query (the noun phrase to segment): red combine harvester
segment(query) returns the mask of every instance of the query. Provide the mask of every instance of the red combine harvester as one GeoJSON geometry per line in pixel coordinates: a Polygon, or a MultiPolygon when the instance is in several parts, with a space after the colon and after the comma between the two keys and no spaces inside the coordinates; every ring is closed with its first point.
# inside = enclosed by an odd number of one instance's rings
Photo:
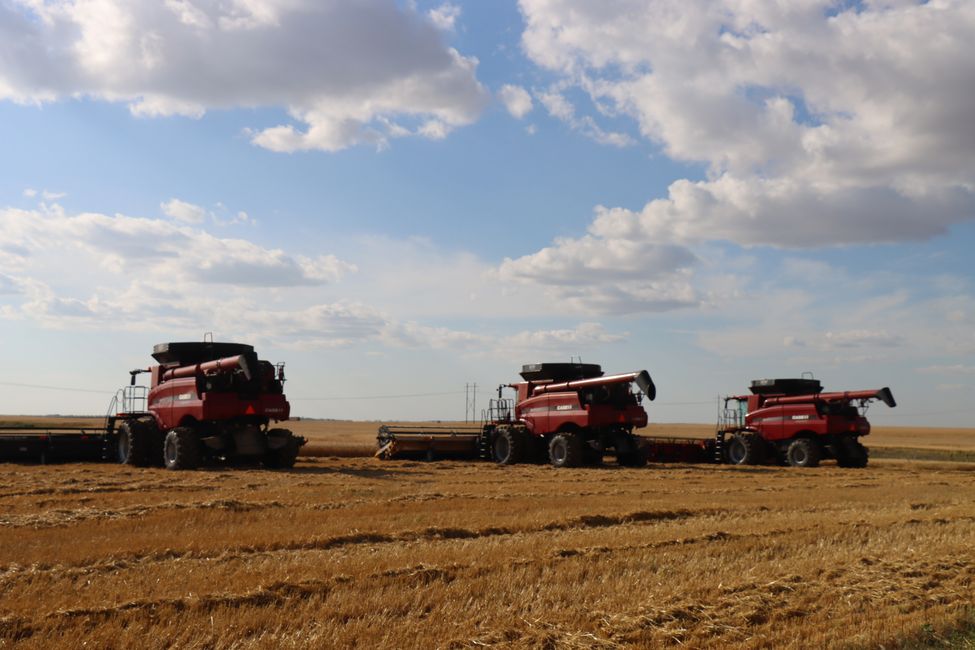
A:
{"type": "Polygon", "coordinates": [[[290,406],[283,393],[284,365],[259,360],[251,345],[206,341],[165,343],[155,346],[152,355],[159,365],[131,371],[131,387],[123,392],[123,411],[108,418],[107,431],[115,436],[118,462],[136,466],[163,465],[169,469],[191,469],[208,460],[239,460],[260,461],[271,469],[292,467],[305,440],[282,428],[269,428],[270,423],[289,419],[290,406]],[[135,386],[136,374],[150,373],[150,388],[135,386]],[[139,402],[147,406],[139,410],[139,402]]]}
{"type": "Polygon", "coordinates": [[[492,399],[478,428],[413,428],[387,425],[379,428],[377,456],[384,459],[423,456],[481,457],[502,464],[548,461],[557,468],[600,464],[605,453],[611,450],[621,465],[635,467],[645,465],[646,457],[633,430],[647,425],[647,414],[641,404],[644,394],[652,401],[655,396],[655,386],[646,370],[606,376],[598,365],[577,363],[542,363],[523,366],[521,377],[525,381],[499,386],[497,399],[492,399]],[[516,398],[502,398],[504,387],[516,390],[516,398]],[[638,391],[630,390],[633,383],[638,391]]]}
{"type": "Polygon", "coordinates": [[[131,382],[113,397],[103,428],[0,426],[0,457],[45,462],[52,460],[114,460],[134,466],[164,466],[170,469],[190,469],[208,461],[260,461],[267,467],[292,468],[304,439],[283,428],[269,428],[270,422],[288,420],[291,408],[283,393],[284,367],[259,360],[251,345],[206,341],[156,344],[152,355],[159,364],[130,372],[131,382]],[[136,386],[136,376],[148,372],[152,378],[150,387],[136,386]]]}
{"type": "Polygon", "coordinates": [[[840,467],[865,467],[868,462],[868,451],[858,439],[870,433],[870,425],[865,416],[869,402],[878,400],[893,408],[896,403],[889,388],[843,392],[822,392],[821,381],[808,377],[788,379],[767,379],[752,381],[751,395],[725,397],[714,445],[715,460],[738,464],[761,464],[772,462],[800,467],[816,467],[822,459],[835,459],[840,467]]]}

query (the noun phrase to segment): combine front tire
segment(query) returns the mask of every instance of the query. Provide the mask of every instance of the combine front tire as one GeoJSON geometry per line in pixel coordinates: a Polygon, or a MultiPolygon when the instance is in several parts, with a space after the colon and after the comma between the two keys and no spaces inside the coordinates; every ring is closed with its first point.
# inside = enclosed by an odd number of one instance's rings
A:
{"type": "Polygon", "coordinates": [[[569,432],[557,433],[551,440],[549,444],[549,457],[552,465],[557,468],[566,467],[579,467],[583,462],[584,458],[583,439],[577,434],[569,432]]]}
{"type": "Polygon", "coordinates": [[[805,438],[800,438],[793,441],[787,448],[786,457],[788,464],[795,467],[818,467],[820,459],[820,451],[815,441],[805,438]]]}
{"type": "Polygon", "coordinates": [[[164,462],[166,469],[172,470],[191,469],[197,468],[201,461],[201,451],[200,442],[194,430],[189,427],[177,427],[168,432],[164,441],[164,462]]]}
{"type": "Polygon", "coordinates": [[[515,464],[523,461],[526,455],[527,441],[522,432],[518,430],[505,427],[497,430],[492,443],[492,458],[496,463],[504,465],[515,464]]]}
{"type": "Polygon", "coordinates": [[[150,465],[151,437],[149,431],[136,420],[126,420],[119,424],[117,432],[117,455],[120,463],[138,467],[145,467],[150,465]]]}
{"type": "Polygon", "coordinates": [[[285,437],[286,441],[283,446],[273,449],[268,449],[263,458],[263,463],[265,467],[275,469],[289,469],[293,467],[296,461],[299,451],[302,442],[289,431],[284,429],[271,429],[268,433],[268,439],[275,437],[285,437]]]}
{"type": "Polygon", "coordinates": [[[754,433],[740,432],[734,434],[726,444],[726,455],[729,463],[735,465],[756,465],[764,463],[763,443],[762,439],[754,433]]]}

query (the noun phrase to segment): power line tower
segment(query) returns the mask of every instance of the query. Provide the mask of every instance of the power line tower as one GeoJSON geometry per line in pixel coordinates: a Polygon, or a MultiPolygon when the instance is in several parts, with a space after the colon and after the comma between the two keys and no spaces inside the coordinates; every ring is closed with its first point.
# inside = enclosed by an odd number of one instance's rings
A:
{"type": "Polygon", "coordinates": [[[477,422],[476,401],[476,397],[477,383],[465,383],[465,423],[477,422]]]}

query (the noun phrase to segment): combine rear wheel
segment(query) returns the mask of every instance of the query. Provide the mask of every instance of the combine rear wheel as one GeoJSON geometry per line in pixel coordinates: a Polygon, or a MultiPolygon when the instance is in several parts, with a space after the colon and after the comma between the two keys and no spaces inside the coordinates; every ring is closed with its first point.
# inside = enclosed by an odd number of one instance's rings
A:
{"type": "Polygon", "coordinates": [[[840,467],[851,468],[862,468],[867,466],[869,457],[867,448],[854,438],[843,438],[839,443],[837,458],[837,463],[840,467]]]}
{"type": "Polygon", "coordinates": [[[551,440],[549,444],[549,457],[552,465],[557,468],[566,467],[579,467],[582,463],[584,458],[583,439],[577,434],[569,432],[557,433],[551,440]]]}
{"type": "Polygon", "coordinates": [[[584,464],[587,466],[599,467],[603,464],[604,453],[602,449],[598,449],[589,444],[584,444],[583,453],[584,464]]]}
{"type": "Polygon", "coordinates": [[[293,467],[297,458],[301,444],[299,440],[288,430],[284,429],[270,429],[267,435],[269,439],[273,437],[286,437],[286,443],[282,446],[275,449],[270,449],[264,454],[263,461],[264,466],[268,468],[281,469],[288,469],[293,467]]]}
{"type": "Polygon", "coordinates": [[[756,434],[747,432],[736,432],[726,444],[726,456],[729,463],[735,465],[755,465],[764,463],[763,443],[762,439],[756,434]]]}
{"type": "Polygon", "coordinates": [[[150,432],[137,421],[133,420],[126,420],[119,424],[117,431],[117,455],[120,463],[138,467],[145,467],[151,464],[150,452],[151,448],[150,432]]]}
{"type": "Polygon", "coordinates": [[[818,467],[820,459],[820,451],[815,441],[805,438],[800,438],[793,441],[788,447],[786,454],[786,458],[790,466],[799,467],[818,467]]]}
{"type": "Polygon", "coordinates": [[[521,462],[525,459],[527,444],[524,434],[519,430],[506,427],[499,427],[494,437],[492,445],[492,458],[496,463],[504,465],[515,464],[521,462]]]}
{"type": "Polygon", "coordinates": [[[177,427],[167,433],[164,443],[164,464],[168,470],[194,469],[199,466],[201,459],[201,452],[200,443],[195,431],[189,427],[177,427]]]}

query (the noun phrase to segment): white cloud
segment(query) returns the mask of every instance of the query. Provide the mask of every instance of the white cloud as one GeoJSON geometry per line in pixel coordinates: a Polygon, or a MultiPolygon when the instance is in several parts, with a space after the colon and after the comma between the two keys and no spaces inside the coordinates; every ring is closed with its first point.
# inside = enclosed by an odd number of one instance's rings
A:
{"type": "Polygon", "coordinates": [[[22,284],[15,278],[7,274],[0,273],[0,296],[18,294],[22,292],[20,284],[22,284]]]}
{"type": "Polygon", "coordinates": [[[560,353],[566,356],[578,351],[579,347],[589,346],[597,344],[617,343],[625,341],[629,334],[612,334],[606,331],[603,325],[598,323],[587,322],[570,329],[566,329],[523,331],[515,334],[506,339],[503,347],[515,349],[519,354],[525,351],[536,351],[551,354],[556,354],[560,353]]]}
{"type": "Polygon", "coordinates": [[[432,9],[428,12],[429,20],[439,29],[446,31],[450,31],[454,30],[456,22],[461,14],[461,7],[448,2],[443,4],[436,8],[432,9]]]}
{"type": "Polygon", "coordinates": [[[556,88],[538,94],[538,98],[550,115],[565,123],[573,129],[592,139],[597,142],[622,148],[635,144],[635,140],[626,133],[614,131],[605,131],[589,114],[578,118],[574,105],[556,88]]]}
{"type": "Polygon", "coordinates": [[[890,334],[885,330],[858,329],[843,331],[827,331],[824,336],[826,346],[833,348],[878,347],[891,347],[899,345],[903,342],[901,338],[890,334]]]}
{"type": "Polygon", "coordinates": [[[578,312],[625,313],[644,311],[661,311],[698,305],[701,299],[690,285],[690,272],[698,259],[687,247],[670,244],[657,244],[642,238],[627,238],[624,232],[618,236],[604,236],[592,234],[576,239],[562,239],[535,253],[515,259],[504,259],[497,272],[502,280],[546,286],[559,302],[578,312]]]}
{"type": "MultiPolygon", "coordinates": [[[[334,151],[358,144],[384,145],[389,138],[411,134],[437,138],[476,119],[487,101],[487,93],[475,77],[477,62],[445,46],[437,28],[413,10],[382,0],[169,0],[163,3],[116,0],[35,2],[31,0],[14,0],[0,4],[0,98],[32,104],[80,96],[127,103],[133,114],[145,117],[172,115],[199,117],[208,110],[241,107],[286,107],[292,119],[287,123],[250,131],[253,143],[277,151],[319,150],[334,151]],[[417,120],[439,125],[425,130],[413,127],[417,120]]],[[[437,10],[442,22],[456,19],[448,3],[437,10]]]]}
{"type": "Polygon", "coordinates": [[[19,248],[35,258],[57,251],[76,251],[87,257],[89,265],[102,268],[112,273],[137,272],[140,277],[157,279],[164,284],[188,282],[269,287],[324,284],[337,281],[356,267],[331,255],[321,255],[315,258],[288,254],[279,249],[269,249],[242,239],[218,238],[205,231],[161,220],[92,213],[68,215],[57,205],[45,211],[30,211],[0,208],[0,244],[19,248]]]}
{"type": "Polygon", "coordinates": [[[181,200],[173,198],[159,205],[165,215],[183,222],[193,224],[198,224],[203,222],[207,215],[207,211],[201,207],[181,200]]]}
{"type": "Polygon", "coordinates": [[[501,100],[510,114],[517,119],[521,119],[533,110],[533,102],[530,93],[522,87],[510,84],[506,84],[499,90],[498,95],[501,100]]]}
{"type": "Polygon", "coordinates": [[[202,223],[91,213],[71,214],[55,203],[32,210],[0,207],[0,319],[30,320],[46,328],[65,330],[184,332],[207,330],[288,349],[329,349],[361,345],[392,349],[450,350],[466,356],[492,358],[533,349],[579,352],[579,348],[622,340],[598,324],[586,323],[576,328],[516,332],[503,320],[523,316],[532,307],[546,306],[543,296],[510,292],[487,273],[490,267],[471,253],[448,253],[423,240],[371,239],[341,246],[345,254],[362,256],[363,268],[329,253],[303,255],[243,239],[216,236],[202,223]],[[64,268],[85,268],[85,274],[64,274],[64,268]],[[479,316],[488,314],[495,324],[485,326],[479,316]],[[462,325],[468,319],[477,323],[478,331],[462,325]]]}
{"type": "Polygon", "coordinates": [[[23,190],[23,196],[27,198],[35,198],[39,197],[46,201],[55,201],[66,196],[66,193],[47,190],[43,190],[39,191],[32,188],[27,188],[23,190]]]}
{"type": "MultiPolygon", "coordinates": [[[[603,131],[592,116],[580,116],[570,97],[586,97],[603,116],[629,117],[641,136],[675,160],[701,164],[708,172],[704,180],[679,179],[670,184],[666,197],[652,199],[640,210],[600,208],[586,235],[564,240],[523,259],[539,270],[531,281],[552,286],[563,259],[601,247],[605,256],[625,245],[679,246],[691,249],[712,242],[801,248],[927,239],[975,216],[975,134],[969,120],[975,110],[975,41],[975,4],[960,0],[884,3],[839,8],[830,0],[783,3],[773,0],[723,0],[719,2],[688,2],[684,0],[618,0],[597,4],[582,0],[519,0],[526,24],[521,43],[528,57],[560,78],[537,98],[553,116],[598,141],[626,145],[629,135],[603,131]]],[[[601,297],[620,288],[599,273],[591,275],[590,294],[601,297]]],[[[647,275],[660,261],[652,254],[645,259],[647,275]]],[[[636,300],[627,309],[642,309],[636,300]]]]}
{"type": "Polygon", "coordinates": [[[975,366],[960,364],[952,364],[950,365],[934,365],[921,368],[918,371],[925,374],[952,375],[975,375],[975,366]]]}
{"type": "MultiPolygon", "coordinates": [[[[720,237],[743,243],[761,242],[791,245],[912,239],[940,232],[949,224],[975,216],[975,139],[965,117],[975,112],[975,45],[968,36],[975,27],[975,4],[958,1],[872,5],[828,15],[835,3],[825,0],[785,4],[768,0],[726,0],[720,3],[626,0],[596,4],[573,0],[521,0],[528,27],[522,39],[526,52],[539,64],[563,74],[594,98],[635,119],[643,136],[659,144],[670,158],[707,164],[711,172],[708,182],[675,182],[665,203],[654,207],[662,228],[709,238],[715,224],[721,227],[720,237]],[[790,234],[794,226],[806,231],[836,233],[801,239],[790,234]]],[[[543,98],[552,113],[569,120],[573,112],[563,96],[543,98]]]]}

